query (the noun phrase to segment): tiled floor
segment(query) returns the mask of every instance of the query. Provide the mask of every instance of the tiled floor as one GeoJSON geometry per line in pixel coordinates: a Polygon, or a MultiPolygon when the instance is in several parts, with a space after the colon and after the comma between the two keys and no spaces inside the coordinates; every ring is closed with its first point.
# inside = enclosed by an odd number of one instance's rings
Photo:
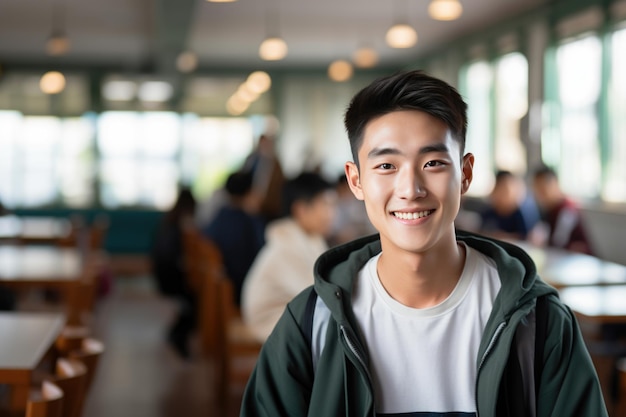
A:
{"type": "MultiPolygon", "coordinates": [[[[198,355],[196,348],[192,349],[192,359],[187,361],[181,360],[165,341],[166,329],[176,310],[176,304],[159,296],[152,287],[149,276],[117,278],[110,294],[99,301],[93,323],[94,335],[103,340],[106,346],[93,386],[84,409],[83,417],[168,417],[225,416],[216,405],[214,394],[214,364],[198,355]]],[[[232,402],[230,415],[237,416],[238,400],[236,395],[232,402]]]]}

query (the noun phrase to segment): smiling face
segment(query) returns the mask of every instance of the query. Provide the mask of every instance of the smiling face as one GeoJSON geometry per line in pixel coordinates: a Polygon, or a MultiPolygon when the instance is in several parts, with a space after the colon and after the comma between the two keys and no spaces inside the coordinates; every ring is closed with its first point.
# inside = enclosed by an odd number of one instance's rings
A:
{"type": "Polygon", "coordinates": [[[383,251],[390,250],[400,250],[415,253],[423,253],[430,250],[447,250],[456,243],[453,223],[459,211],[461,197],[467,190],[472,179],[473,155],[468,154],[461,158],[459,143],[455,140],[444,122],[426,113],[415,110],[404,110],[389,113],[370,121],[365,129],[361,146],[358,152],[359,168],[354,162],[347,162],[345,168],[351,190],[357,198],[364,201],[370,220],[380,234],[383,251]]]}

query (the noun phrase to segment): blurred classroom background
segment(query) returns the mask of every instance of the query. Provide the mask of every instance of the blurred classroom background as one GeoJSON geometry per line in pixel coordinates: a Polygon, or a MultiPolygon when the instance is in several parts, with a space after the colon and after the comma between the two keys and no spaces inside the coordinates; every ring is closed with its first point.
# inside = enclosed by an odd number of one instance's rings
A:
{"type": "MultiPolygon", "coordinates": [[[[621,246],[626,227],[626,0],[535,0],[531,1],[399,0],[388,2],[278,0],[218,2],[200,0],[160,1],[25,0],[18,2],[0,0],[0,301],[0,316],[0,415],[25,415],[32,389],[47,378],[64,384],[57,361],[86,355],[87,347],[99,346],[97,366],[84,371],[73,416],[119,416],[238,415],[238,400],[260,344],[247,333],[225,275],[224,255],[203,231],[226,201],[225,184],[231,174],[250,168],[259,152],[279,171],[259,169],[254,184],[263,201],[257,213],[269,224],[278,218],[279,197],[269,191],[304,172],[314,172],[336,187],[339,205],[344,161],[351,159],[342,117],[352,95],[375,78],[401,69],[420,68],[456,86],[468,103],[469,126],[466,149],[476,156],[474,179],[458,219],[458,227],[512,239],[529,250],[547,281],[558,287],[578,315],[604,389],[611,416],[626,416],[626,305],[626,253],[621,246]],[[552,169],[559,189],[582,226],[589,250],[552,241],[551,234],[561,222],[550,219],[538,196],[534,174],[541,166],[552,169]],[[536,216],[522,234],[497,229],[492,212],[498,172],[506,172],[519,181],[509,214],[530,203],[536,216]],[[160,227],[173,218],[180,271],[187,286],[168,294],[155,277],[153,251],[160,227]],[[188,345],[183,350],[170,336],[173,325],[188,326],[188,345]],[[183,190],[195,200],[191,212],[172,214],[183,190]],[[278,38],[278,49],[260,57],[260,47],[266,38],[278,38]],[[393,40],[389,30],[398,24],[409,36],[393,40]],[[261,150],[262,137],[271,139],[271,150],[261,150]]],[[[363,208],[348,195],[347,206],[338,212],[332,235],[325,235],[329,246],[373,231],[363,220],[363,208]],[[340,231],[342,219],[357,222],[340,231]]]]}

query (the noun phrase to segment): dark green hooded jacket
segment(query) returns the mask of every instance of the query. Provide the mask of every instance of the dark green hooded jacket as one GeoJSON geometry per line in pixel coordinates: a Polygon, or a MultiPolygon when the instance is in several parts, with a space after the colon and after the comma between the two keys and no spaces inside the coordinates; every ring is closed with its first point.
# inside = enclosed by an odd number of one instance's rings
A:
{"type": "MultiPolygon", "coordinates": [[[[524,251],[513,245],[458,231],[457,239],[495,260],[502,283],[482,338],[477,359],[476,404],[479,417],[533,416],[542,417],[608,417],[596,373],[573,314],[559,299],[556,291],[537,277],[535,265],[524,251]],[[534,386],[534,378],[522,378],[518,349],[521,327],[532,317],[533,323],[537,296],[548,294],[546,335],[541,376],[538,387],[536,413],[532,410],[524,390],[534,386]]],[[[283,315],[265,344],[246,388],[241,408],[241,416],[292,417],[375,416],[375,401],[368,366],[367,347],[359,333],[351,305],[352,288],[359,271],[370,258],[381,251],[379,236],[370,236],[329,250],[319,258],[315,266],[315,284],[289,303],[283,315]],[[330,311],[323,349],[314,366],[311,346],[318,341],[319,335],[311,335],[311,300],[316,300],[315,293],[330,311]]]]}

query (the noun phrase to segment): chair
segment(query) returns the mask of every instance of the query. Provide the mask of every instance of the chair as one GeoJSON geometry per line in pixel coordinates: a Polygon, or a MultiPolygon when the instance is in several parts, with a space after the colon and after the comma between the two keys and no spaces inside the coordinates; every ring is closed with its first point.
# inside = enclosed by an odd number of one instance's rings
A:
{"type": "Polygon", "coordinates": [[[77,359],[59,358],[56,363],[56,371],[52,381],[62,390],[64,395],[63,406],[63,417],[80,417],[82,413],[82,407],[86,393],[87,373],[87,369],[86,365],[77,359]]]}
{"type": "Polygon", "coordinates": [[[203,238],[196,243],[197,257],[195,266],[199,285],[199,333],[202,352],[208,356],[215,358],[219,356],[220,342],[220,335],[219,322],[220,318],[219,307],[219,289],[217,285],[217,281],[215,277],[221,275],[222,259],[219,250],[213,242],[203,238]]]}
{"type": "Polygon", "coordinates": [[[626,416],[626,358],[621,358],[623,359],[618,360],[616,367],[617,367],[618,379],[617,383],[618,387],[617,395],[618,395],[616,407],[616,416],[626,416]]]}
{"type": "Polygon", "coordinates": [[[66,325],[58,336],[55,342],[55,348],[58,356],[66,356],[71,352],[80,349],[84,341],[90,334],[88,327],[80,325],[66,325]]]}
{"type": "Polygon", "coordinates": [[[83,339],[80,348],[73,350],[68,353],[69,358],[81,361],[87,367],[87,374],[85,386],[88,393],[92,385],[95,373],[98,367],[99,361],[101,356],[104,352],[105,348],[103,342],[94,338],[89,337],[83,339]]]}
{"type": "Polygon", "coordinates": [[[75,214],[70,217],[71,228],[68,235],[57,240],[57,245],[67,247],[77,247],[83,250],[88,251],[100,250],[104,245],[110,226],[110,222],[109,217],[105,214],[98,214],[89,225],[83,215],[75,214]]]}
{"type": "Polygon", "coordinates": [[[221,354],[220,369],[221,383],[217,384],[218,388],[218,396],[226,412],[230,402],[229,399],[234,387],[242,390],[245,386],[254,367],[262,346],[243,321],[238,307],[233,302],[233,284],[226,276],[216,277],[219,297],[219,331],[221,343],[221,354]]]}
{"type": "Polygon", "coordinates": [[[91,250],[101,250],[104,246],[107,235],[110,228],[110,220],[107,214],[98,214],[94,219],[89,229],[89,234],[88,245],[91,250]]]}
{"type": "Polygon", "coordinates": [[[63,417],[62,411],[64,395],[62,389],[54,383],[49,381],[43,381],[40,389],[38,388],[31,391],[27,404],[25,417],[63,417]]]}
{"type": "Polygon", "coordinates": [[[185,269],[190,286],[198,296],[198,328],[200,347],[203,354],[211,358],[218,358],[220,341],[218,325],[219,317],[218,292],[215,277],[221,274],[223,266],[221,254],[214,242],[203,236],[193,224],[188,224],[183,227],[183,244],[185,269]]]}
{"type": "Polygon", "coordinates": [[[184,267],[190,287],[199,291],[202,285],[203,277],[202,273],[204,261],[202,250],[202,245],[204,239],[200,232],[192,222],[183,225],[182,231],[183,251],[183,257],[184,267]]]}

